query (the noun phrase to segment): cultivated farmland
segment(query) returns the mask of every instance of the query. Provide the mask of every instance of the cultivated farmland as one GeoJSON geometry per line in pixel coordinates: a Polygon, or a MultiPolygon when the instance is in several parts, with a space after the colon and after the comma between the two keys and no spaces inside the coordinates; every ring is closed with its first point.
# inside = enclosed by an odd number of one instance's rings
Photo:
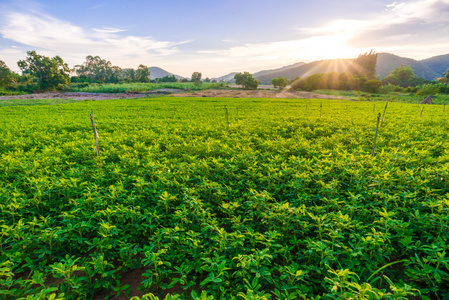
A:
{"type": "Polygon", "coordinates": [[[385,103],[314,99],[250,99],[162,97],[136,100],[87,101],[55,105],[0,107],[0,299],[85,299],[145,297],[149,299],[250,299],[401,299],[422,295],[422,299],[444,299],[449,296],[448,251],[449,163],[449,113],[444,106],[389,103],[378,133],[376,155],[371,156],[378,113],[384,114],[385,103]],[[95,118],[100,154],[96,157],[94,136],[89,116],[92,111],[95,118]]]}

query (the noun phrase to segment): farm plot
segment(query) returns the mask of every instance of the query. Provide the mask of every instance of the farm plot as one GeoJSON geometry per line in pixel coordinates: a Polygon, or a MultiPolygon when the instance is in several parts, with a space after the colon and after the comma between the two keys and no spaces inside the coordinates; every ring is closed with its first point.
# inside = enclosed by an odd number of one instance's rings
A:
{"type": "Polygon", "coordinates": [[[385,103],[353,102],[335,100],[277,99],[175,98],[166,97],[135,100],[89,101],[51,106],[0,107],[0,299],[97,299],[101,297],[167,299],[400,299],[421,295],[422,299],[443,299],[449,296],[448,245],[449,167],[448,114],[443,107],[389,103],[377,137],[376,155],[372,157],[374,132],[378,113],[384,113],[385,103]],[[100,157],[96,157],[94,136],[89,115],[94,114],[98,135],[100,157]]]}

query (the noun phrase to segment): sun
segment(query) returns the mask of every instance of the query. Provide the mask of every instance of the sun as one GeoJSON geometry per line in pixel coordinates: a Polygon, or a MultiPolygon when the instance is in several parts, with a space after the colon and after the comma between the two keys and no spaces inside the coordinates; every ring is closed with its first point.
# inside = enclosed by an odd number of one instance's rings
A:
{"type": "Polygon", "coordinates": [[[308,42],[312,51],[311,55],[318,60],[328,59],[343,58],[353,57],[355,50],[347,46],[347,42],[348,38],[341,34],[335,34],[331,35],[314,37],[310,38],[308,42]]]}

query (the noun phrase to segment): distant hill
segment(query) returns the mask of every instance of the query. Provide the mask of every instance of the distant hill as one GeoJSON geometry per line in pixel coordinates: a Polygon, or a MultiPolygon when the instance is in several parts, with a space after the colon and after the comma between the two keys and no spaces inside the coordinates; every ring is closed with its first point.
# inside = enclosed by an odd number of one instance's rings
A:
{"type": "Polygon", "coordinates": [[[297,77],[306,77],[317,73],[338,72],[344,72],[351,63],[352,63],[353,59],[331,59],[329,60],[325,60],[308,63],[298,63],[294,65],[283,67],[279,69],[254,73],[253,77],[260,81],[262,83],[271,83],[271,79],[276,77],[280,77],[282,76],[289,80],[293,79],[297,77]]]}
{"type": "MultiPolygon", "coordinates": [[[[437,77],[441,77],[444,72],[440,74],[428,65],[422,61],[418,61],[410,58],[402,57],[393,54],[387,53],[379,53],[377,59],[376,73],[380,76],[381,80],[382,79],[389,75],[394,69],[402,64],[404,66],[411,66],[415,75],[418,77],[421,77],[428,80],[432,80],[437,77]]],[[[438,64],[436,60],[434,61],[430,59],[432,63],[433,61],[435,66],[438,64]]],[[[449,64],[447,64],[448,69],[449,68],[449,64]]]]}
{"type": "Polygon", "coordinates": [[[438,76],[435,77],[443,77],[443,75],[449,68],[449,54],[445,54],[447,55],[441,55],[422,60],[420,62],[427,66],[437,73],[438,76]]]}
{"type": "Polygon", "coordinates": [[[218,82],[228,82],[233,83],[235,82],[234,77],[238,72],[233,72],[228,74],[227,74],[220,77],[215,78],[211,78],[211,81],[216,80],[218,82]]]}
{"type": "MultiPolygon", "coordinates": [[[[270,75],[270,76],[280,72],[284,72],[288,70],[296,68],[305,64],[304,62],[299,62],[297,63],[279,68],[275,69],[267,70],[263,70],[253,74],[253,78],[254,76],[256,78],[265,76],[270,75]]],[[[274,76],[271,78],[279,77],[281,76],[274,76]]]]}
{"type": "Polygon", "coordinates": [[[158,67],[149,67],[150,73],[150,79],[152,79],[161,78],[166,76],[170,76],[174,75],[177,79],[183,79],[184,77],[170,73],[163,69],[158,67]]]}

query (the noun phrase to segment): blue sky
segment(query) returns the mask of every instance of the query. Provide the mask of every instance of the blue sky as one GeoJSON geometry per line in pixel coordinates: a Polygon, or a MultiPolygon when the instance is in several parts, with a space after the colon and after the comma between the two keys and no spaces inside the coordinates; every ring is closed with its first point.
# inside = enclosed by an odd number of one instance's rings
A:
{"type": "Polygon", "coordinates": [[[189,77],[195,71],[201,72],[204,78],[224,75],[233,71],[244,71],[255,72],[265,69],[275,68],[302,61],[307,62],[321,59],[354,57],[372,49],[378,52],[386,52],[418,59],[449,53],[449,0],[407,0],[403,1],[383,0],[316,0],[312,1],[288,0],[269,1],[263,0],[226,0],[222,1],[184,0],[149,1],[137,0],[122,1],[114,0],[67,0],[0,0],[0,58],[12,69],[18,72],[17,61],[26,57],[26,52],[32,50],[47,56],[60,55],[70,67],[83,63],[87,55],[97,55],[123,68],[136,68],[140,64],[160,67],[178,75],[189,77]]]}

